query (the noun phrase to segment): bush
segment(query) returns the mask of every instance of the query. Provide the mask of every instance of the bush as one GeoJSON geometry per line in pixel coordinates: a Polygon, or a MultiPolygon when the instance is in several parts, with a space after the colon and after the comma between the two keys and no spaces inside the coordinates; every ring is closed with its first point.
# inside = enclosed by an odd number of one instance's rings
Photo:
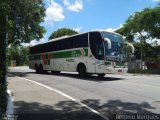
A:
{"type": "MultiPolygon", "coordinates": [[[[7,84],[5,83],[0,83],[0,115],[5,114],[7,106],[7,84]]],[[[1,115],[0,117],[1,119],[1,115]]]]}
{"type": "Polygon", "coordinates": [[[160,69],[159,69],[153,68],[155,69],[148,69],[144,70],[140,69],[129,70],[128,73],[139,74],[160,74],[160,69]]]}
{"type": "Polygon", "coordinates": [[[146,58],[146,59],[145,62],[146,60],[146,65],[148,69],[160,69],[160,58],[153,58],[149,57],[151,58],[146,58]]]}

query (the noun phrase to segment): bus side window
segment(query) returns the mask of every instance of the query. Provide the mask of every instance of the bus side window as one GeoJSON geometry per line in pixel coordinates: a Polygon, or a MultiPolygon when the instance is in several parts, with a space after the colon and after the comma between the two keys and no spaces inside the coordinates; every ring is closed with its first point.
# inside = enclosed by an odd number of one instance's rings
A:
{"type": "Polygon", "coordinates": [[[88,47],[88,34],[81,34],[83,35],[79,35],[71,39],[75,39],[73,41],[73,47],[76,48],[84,47],[88,47]]]}
{"type": "Polygon", "coordinates": [[[75,48],[74,44],[75,38],[73,37],[74,38],[70,38],[70,47],[68,48],[75,48]]]}
{"type": "Polygon", "coordinates": [[[81,43],[80,39],[81,40],[79,36],[76,36],[75,39],[74,44],[75,42],[75,48],[79,48],[80,46],[80,41],[81,43]]]}
{"type": "Polygon", "coordinates": [[[57,40],[54,44],[54,48],[55,46],[54,50],[57,51],[58,49],[58,42],[57,40]]]}
{"type": "Polygon", "coordinates": [[[81,37],[81,46],[84,47],[88,47],[88,34],[83,34],[81,37]]]}

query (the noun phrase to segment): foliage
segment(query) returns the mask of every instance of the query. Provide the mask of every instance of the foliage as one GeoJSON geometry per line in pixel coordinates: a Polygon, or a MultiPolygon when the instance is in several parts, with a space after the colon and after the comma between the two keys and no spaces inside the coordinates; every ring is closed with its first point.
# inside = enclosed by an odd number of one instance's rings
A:
{"type": "Polygon", "coordinates": [[[5,38],[6,40],[6,34],[5,36],[6,29],[5,24],[6,26],[5,16],[4,18],[5,14],[3,13],[1,13],[1,7],[0,9],[0,19],[1,17],[0,22],[0,34],[1,38],[0,43],[0,116],[3,113],[5,113],[6,105],[7,98],[6,95],[6,91],[7,87],[5,86],[7,86],[6,79],[6,43],[5,38]]]}
{"type": "Polygon", "coordinates": [[[28,65],[28,60],[29,48],[27,47],[17,45],[13,45],[13,44],[9,46],[7,54],[7,62],[9,63],[6,63],[10,66],[11,65],[11,61],[14,60],[16,60],[16,66],[23,65],[28,65]]]}
{"type": "Polygon", "coordinates": [[[152,63],[150,62],[155,63],[160,63],[160,57],[157,58],[153,57],[147,57],[146,60],[147,63],[152,63]]]}
{"type": "MultiPolygon", "coordinates": [[[[3,82],[3,84],[1,81],[0,86],[0,117],[4,112],[5,114],[6,109],[7,101],[6,103],[7,99],[7,95],[6,97],[7,93],[6,91],[7,87],[7,83],[3,82]]],[[[1,120],[1,116],[0,118],[1,120]]]]}
{"type": "Polygon", "coordinates": [[[43,33],[45,32],[44,28],[39,24],[42,22],[45,15],[45,8],[43,2],[43,0],[0,0],[0,34],[1,38],[0,43],[0,114],[3,113],[4,113],[6,105],[7,98],[6,97],[6,90],[7,86],[6,79],[6,49],[7,43],[10,44],[19,44],[22,42],[29,42],[34,39],[38,39],[37,40],[43,37],[43,33]]]}
{"type": "Polygon", "coordinates": [[[72,35],[77,34],[79,33],[71,29],[67,28],[60,28],[62,29],[57,29],[59,30],[55,31],[50,35],[49,40],[52,39],[59,37],[61,37],[67,35],[72,35]]]}
{"type": "Polygon", "coordinates": [[[135,49],[135,55],[137,59],[146,60],[146,58],[150,57],[155,58],[159,55],[160,55],[156,49],[158,48],[156,48],[147,43],[148,40],[157,39],[157,42],[159,38],[160,40],[160,6],[159,3],[156,7],[152,8],[146,8],[143,10],[139,12],[136,12],[128,18],[122,28],[118,29],[119,30],[115,31],[125,36],[128,41],[133,42],[137,39],[140,40],[140,43],[134,43],[135,49]]]}
{"type": "Polygon", "coordinates": [[[159,35],[160,31],[160,5],[155,6],[157,7],[151,8],[147,8],[142,11],[138,12],[136,12],[128,18],[122,28],[118,29],[119,30],[115,31],[127,37],[128,40],[133,41],[134,39],[134,35],[138,33],[140,37],[140,38],[143,42],[147,42],[145,41],[150,38],[150,39],[155,38],[160,38],[160,33],[159,35]],[[144,34],[145,32],[145,36],[144,34]]]}
{"type": "Polygon", "coordinates": [[[133,70],[129,70],[128,73],[137,74],[160,74],[160,70],[158,69],[144,69],[146,70],[139,69],[135,69],[133,70]]]}
{"type": "Polygon", "coordinates": [[[8,14],[8,28],[9,26],[8,35],[8,43],[12,43],[19,44],[23,42],[30,42],[30,40],[37,39],[37,40],[43,37],[43,34],[45,31],[43,27],[39,25],[42,22],[45,15],[45,10],[44,5],[42,0],[15,0],[17,1],[10,0],[10,11],[9,9],[7,16],[8,14]]]}
{"type": "Polygon", "coordinates": [[[160,57],[159,49],[160,51],[160,46],[150,46],[152,45],[145,43],[147,44],[144,43],[139,43],[137,42],[133,43],[133,44],[135,48],[135,54],[134,54],[136,59],[140,59],[141,55],[140,51],[142,46],[143,50],[142,48],[143,54],[145,57],[146,58],[154,58],[152,57],[158,58],[159,55],[160,57]]]}

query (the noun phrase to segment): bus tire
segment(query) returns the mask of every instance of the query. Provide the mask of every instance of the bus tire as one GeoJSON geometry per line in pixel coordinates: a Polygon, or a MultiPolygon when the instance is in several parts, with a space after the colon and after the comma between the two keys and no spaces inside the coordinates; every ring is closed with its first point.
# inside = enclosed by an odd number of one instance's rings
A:
{"type": "Polygon", "coordinates": [[[102,74],[98,74],[98,77],[102,78],[103,77],[106,75],[103,73],[102,74]]]}
{"type": "Polygon", "coordinates": [[[84,77],[87,76],[86,70],[86,66],[85,65],[81,63],[81,65],[80,63],[77,67],[77,72],[78,72],[80,76],[84,77]]]}
{"type": "Polygon", "coordinates": [[[38,73],[39,73],[38,64],[35,64],[35,72],[38,73]]]}

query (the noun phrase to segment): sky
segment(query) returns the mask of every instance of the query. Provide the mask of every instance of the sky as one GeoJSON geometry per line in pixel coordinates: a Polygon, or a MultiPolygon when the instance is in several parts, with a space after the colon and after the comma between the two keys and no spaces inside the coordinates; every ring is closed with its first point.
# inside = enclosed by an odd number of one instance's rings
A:
{"type": "Polygon", "coordinates": [[[147,7],[155,7],[160,1],[160,0],[44,0],[45,5],[46,9],[46,16],[43,23],[40,25],[44,26],[47,32],[44,34],[44,38],[37,42],[36,40],[31,41],[32,46],[33,45],[45,42],[49,41],[48,40],[48,38],[51,34],[53,32],[59,29],[60,28],[69,28],[77,31],[81,33],[86,32],[93,30],[114,30],[121,27],[125,22],[129,16],[133,14],[135,12],[140,11],[147,7]]]}

